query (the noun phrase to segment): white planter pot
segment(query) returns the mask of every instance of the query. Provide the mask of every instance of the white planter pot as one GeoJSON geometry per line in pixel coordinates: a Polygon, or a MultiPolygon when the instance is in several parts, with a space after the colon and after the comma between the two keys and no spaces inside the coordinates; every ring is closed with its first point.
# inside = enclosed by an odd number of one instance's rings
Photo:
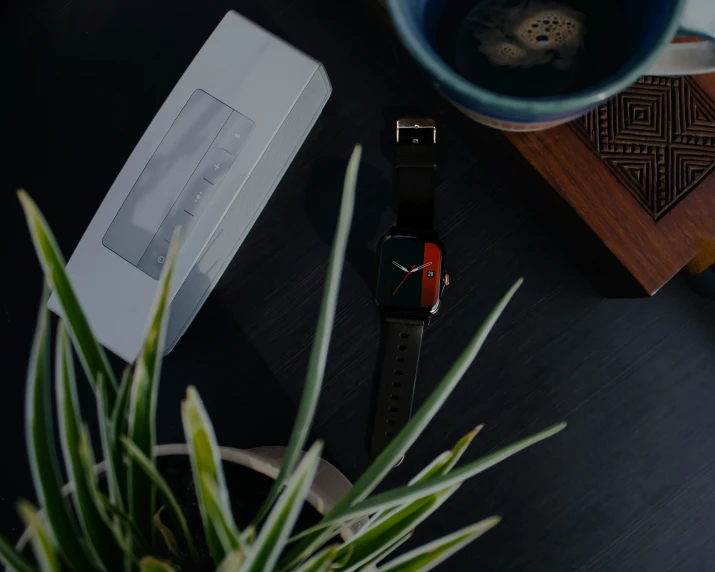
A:
{"type": "MultiPolygon", "coordinates": [[[[327,461],[321,459],[315,477],[308,495],[307,501],[321,514],[327,514],[352,486],[350,482],[340,471],[327,461]]],[[[285,453],[285,447],[263,447],[246,450],[224,447],[219,447],[222,461],[246,467],[273,479],[277,478],[285,453]]],[[[188,448],[186,444],[166,444],[156,446],[154,452],[157,457],[170,456],[188,456],[188,448]]],[[[343,529],[341,533],[344,540],[350,540],[362,527],[367,522],[366,518],[351,527],[343,529]]],[[[29,540],[29,529],[25,529],[16,546],[17,550],[24,550],[29,540]]],[[[62,490],[63,494],[68,495],[72,493],[74,488],[72,483],[67,483],[62,490]]],[[[95,466],[95,473],[102,474],[106,469],[105,463],[101,462],[95,466]]]]}

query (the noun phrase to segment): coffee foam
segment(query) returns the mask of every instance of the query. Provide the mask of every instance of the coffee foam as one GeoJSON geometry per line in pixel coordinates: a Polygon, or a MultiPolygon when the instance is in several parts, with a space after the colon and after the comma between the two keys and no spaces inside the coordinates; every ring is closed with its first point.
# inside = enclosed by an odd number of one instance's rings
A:
{"type": "Polygon", "coordinates": [[[557,2],[546,2],[525,0],[515,7],[491,6],[486,13],[479,8],[467,17],[475,26],[474,38],[480,42],[479,51],[487,56],[496,65],[527,68],[535,65],[550,64],[558,69],[568,69],[573,63],[577,50],[582,46],[586,30],[585,25],[585,16],[567,5],[557,2]]]}

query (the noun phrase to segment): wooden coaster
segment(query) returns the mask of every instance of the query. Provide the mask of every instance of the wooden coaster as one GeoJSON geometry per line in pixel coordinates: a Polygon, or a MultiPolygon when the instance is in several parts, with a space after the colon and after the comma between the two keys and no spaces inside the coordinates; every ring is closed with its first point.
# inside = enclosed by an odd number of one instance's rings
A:
{"type": "Polygon", "coordinates": [[[688,270],[700,271],[715,263],[713,240],[715,236],[715,74],[695,77],[645,77],[628,89],[578,120],[546,131],[531,133],[505,133],[506,137],[566,204],[589,228],[635,279],[646,294],[653,294],[680,270],[693,261],[688,270]]]}

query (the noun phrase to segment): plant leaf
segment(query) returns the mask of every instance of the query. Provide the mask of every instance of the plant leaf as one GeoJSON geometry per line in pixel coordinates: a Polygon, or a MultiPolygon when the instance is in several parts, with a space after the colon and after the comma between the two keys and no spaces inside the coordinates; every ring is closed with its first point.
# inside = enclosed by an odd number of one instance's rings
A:
{"type": "Polygon", "coordinates": [[[167,548],[172,555],[181,561],[184,557],[181,551],[175,536],[172,530],[161,522],[161,512],[166,508],[162,505],[153,518],[153,522],[155,527],[159,532],[163,539],[167,548]]]}
{"type": "Polygon", "coordinates": [[[167,563],[161,561],[152,557],[146,557],[141,560],[140,565],[140,572],[174,572],[174,568],[167,563]]]}
{"type": "MultiPolygon", "coordinates": [[[[437,457],[408,482],[409,485],[425,480],[433,476],[441,474],[441,472],[451,460],[453,456],[452,451],[444,451],[444,452],[437,457]]],[[[368,525],[359,531],[358,536],[363,534],[372,527],[385,519],[389,515],[393,513],[398,508],[394,507],[385,510],[376,512],[370,519],[368,525]]]]}
{"type": "Polygon", "coordinates": [[[245,530],[240,533],[240,539],[241,543],[250,546],[255,540],[256,534],[256,530],[254,526],[249,525],[245,530]]]}
{"type": "Polygon", "coordinates": [[[344,182],[341,205],[335,233],[318,322],[301,399],[291,435],[285,451],[285,456],[278,475],[253,523],[258,524],[266,515],[288,477],[292,472],[305,446],[312,424],[320,395],[336,309],[347,244],[353,215],[357,177],[362,150],[361,146],[357,145],[352,153],[347,169],[344,182]]]}
{"type": "Polygon", "coordinates": [[[391,546],[397,547],[397,542],[423,521],[438,508],[458,489],[460,485],[453,485],[434,494],[414,502],[391,515],[363,535],[343,544],[338,554],[339,557],[349,554],[345,567],[350,568],[362,569],[363,565],[379,556],[384,555],[391,546]]]}
{"type": "MultiPolygon", "coordinates": [[[[460,439],[450,451],[446,451],[440,455],[414,477],[408,484],[412,485],[418,482],[423,482],[434,476],[438,476],[446,474],[455,466],[475,437],[482,429],[484,425],[480,425],[460,439]]],[[[387,514],[390,514],[397,509],[393,508],[376,513],[371,519],[370,526],[384,519],[387,514]]]]}
{"type": "Polygon", "coordinates": [[[44,509],[55,541],[69,565],[76,570],[87,570],[91,568],[91,560],[80,540],[80,532],[66,499],[61,492],[62,483],[59,466],[54,447],[55,440],[52,428],[49,351],[49,313],[46,306],[49,291],[45,287],[40,305],[40,309],[28,367],[25,410],[26,440],[28,455],[35,491],[41,505],[44,509]]]}
{"type": "Polygon", "coordinates": [[[262,572],[268,570],[273,570],[304,504],[320,460],[320,456],[323,447],[322,442],[318,441],[305,454],[274,505],[253,545],[251,554],[246,557],[245,572],[262,572]]]}
{"type": "Polygon", "coordinates": [[[121,526],[114,526],[114,523],[110,516],[104,508],[109,502],[99,490],[97,484],[97,477],[94,469],[95,463],[92,451],[92,447],[88,428],[86,424],[81,429],[79,444],[79,454],[81,463],[91,500],[96,511],[114,540],[122,556],[110,555],[119,558],[125,557],[138,562],[138,555],[133,551],[133,547],[128,543],[121,526]]]}
{"type": "Polygon", "coordinates": [[[560,423],[529,437],[514,443],[451,471],[445,475],[435,477],[409,485],[393,489],[373,496],[353,506],[337,511],[314,528],[364,516],[385,509],[413,502],[455,484],[459,484],[493,466],[524,449],[552,436],[564,429],[566,424],[560,423]]]}
{"type": "Polygon", "coordinates": [[[207,542],[212,557],[217,565],[225,558],[226,553],[215,529],[215,523],[211,520],[207,507],[207,493],[204,489],[203,474],[211,479],[217,487],[223,514],[232,514],[230,502],[217,441],[208,415],[195,388],[190,386],[187,390],[187,395],[181,406],[183,426],[190,457],[196,493],[207,542]]]}
{"type": "Polygon", "coordinates": [[[111,418],[111,424],[114,430],[115,435],[125,435],[127,431],[128,414],[127,410],[132,384],[132,371],[131,367],[127,365],[124,370],[116,402],[112,411],[111,418]]]}
{"type": "Polygon", "coordinates": [[[337,557],[339,546],[337,543],[329,546],[318,552],[299,567],[297,568],[295,572],[325,572],[330,570],[337,557]]]}
{"type": "MultiPolygon", "coordinates": [[[[412,538],[414,532],[414,528],[411,531],[400,538],[392,544],[387,546],[383,551],[378,553],[375,557],[368,561],[363,565],[363,569],[368,570],[370,569],[375,570],[376,565],[396,550],[403,544],[412,538]]],[[[345,570],[344,572],[353,572],[357,570],[357,566],[349,570],[345,570]]]]}
{"type": "Polygon", "coordinates": [[[485,427],[481,424],[461,438],[454,446],[451,451],[452,457],[439,472],[440,475],[447,474],[456,464],[461,458],[478,433],[485,427]]]}
{"type": "Polygon", "coordinates": [[[186,519],[179,504],[165,480],[153,464],[139,448],[139,447],[126,437],[121,437],[121,442],[128,454],[145,473],[154,486],[158,489],[160,495],[164,502],[168,505],[172,520],[178,527],[181,532],[183,539],[191,554],[194,555],[194,548],[186,519]]]}
{"type": "MultiPolygon", "coordinates": [[[[134,443],[153,464],[154,460],[156,405],[160,374],[169,312],[168,307],[172,275],[178,247],[178,228],[174,233],[160,278],[157,293],[153,302],[144,342],[135,366],[129,402],[129,436],[134,443]]],[[[147,474],[131,457],[128,464],[128,492],[129,514],[135,520],[145,536],[151,537],[151,524],[155,509],[155,491],[147,474]]]]}
{"type": "Polygon", "coordinates": [[[36,572],[35,567],[31,564],[4,538],[0,535],[0,562],[12,572],[36,572]]]}
{"type": "Polygon", "coordinates": [[[241,566],[245,559],[244,554],[240,551],[234,551],[229,553],[221,563],[216,570],[216,572],[238,572],[241,570],[241,566]]]}
{"type": "Polygon", "coordinates": [[[111,404],[116,392],[116,381],[105,354],[93,334],[65,271],[65,262],[49,226],[35,203],[24,190],[19,190],[18,197],[22,206],[36,252],[48,283],[54,289],[60,303],[70,335],[88,379],[94,385],[99,374],[108,382],[107,386],[111,404]]]}
{"type": "MultiPolygon", "coordinates": [[[[69,477],[74,484],[74,492],[72,496],[81,526],[89,542],[89,548],[98,566],[105,570],[112,569],[113,563],[121,561],[122,557],[111,531],[100,509],[95,502],[92,464],[91,460],[85,460],[89,464],[88,471],[83,463],[82,454],[88,455],[89,451],[81,452],[82,439],[81,424],[75,378],[71,352],[63,322],[59,320],[57,332],[56,353],[56,394],[60,433],[60,441],[69,477]]],[[[90,449],[88,442],[85,446],[90,449]]]]}
{"type": "Polygon", "coordinates": [[[132,546],[136,548],[135,552],[142,553],[149,552],[150,548],[146,538],[144,538],[136,523],[129,517],[127,513],[121,510],[110,502],[105,496],[100,495],[99,499],[105,511],[123,524],[127,529],[131,537],[132,546]]]}
{"type": "Polygon", "coordinates": [[[379,568],[379,572],[414,572],[418,571],[425,572],[435,567],[495,526],[500,521],[500,517],[491,517],[473,525],[422,546],[399,557],[379,568]]]}
{"type": "Polygon", "coordinates": [[[127,484],[127,468],[124,461],[123,450],[117,441],[120,437],[128,434],[128,406],[132,383],[132,370],[130,366],[126,366],[123,372],[116,401],[111,412],[110,429],[115,441],[113,452],[115,456],[114,460],[115,474],[117,481],[117,486],[121,494],[122,501],[125,501],[122,507],[123,511],[127,510],[127,497],[128,493],[127,484]]]}
{"type": "Polygon", "coordinates": [[[37,513],[37,509],[30,503],[26,501],[20,501],[18,504],[18,511],[24,523],[31,530],[31,542],[36,559],[42,572],[59,572],[60,568],[60,563],[54,548],[52,540],[49,535],[42,520],[37,513]]]}
{"type": "Polygon", "coordinates": [[[117,459],[121,463],[121,458],[117,452],[117,446],[115,436],[109,415],[110,410],[109,399],[104,378],[99,374],[96,381],[97,385],[96,397],[98,413],[98,422],[100,438],[105,463],[109,495],[110,499],[120,508],[124,507],[123,500],[123,496],[119,481],[118,470],[123,468],[122,465],[117,465],[117,459]]]}
{"type": "MultiPolygon", "coordinates": [[[[336,514],[363,500],[375,489],[398,462],[435,416],[476,357],[495,323],[523,281],[519,279],[492,310],[466,348],[436,388],[407,424],[395,437],[362,475],[355,484],[323,519],[334,521],[336,514]]],[[[325,532],[318,531],[307,536],[293,548],[288,553],[281,561],[282,567],[289,567],[294,564],[299,556],[315,546],[319,546],[329,538],[325,532]]]]}
{"type": "Polygon", "coordinates": [[[230,553],[238,550],[245,554],[248,553],[247,547],[240,537],[240,533],[231,514],[224,514],[218,488],[213,480],[209,475],[201,474],[205,502],[209,519],[211,521],[223,548],[226,553],[230,553]]]}

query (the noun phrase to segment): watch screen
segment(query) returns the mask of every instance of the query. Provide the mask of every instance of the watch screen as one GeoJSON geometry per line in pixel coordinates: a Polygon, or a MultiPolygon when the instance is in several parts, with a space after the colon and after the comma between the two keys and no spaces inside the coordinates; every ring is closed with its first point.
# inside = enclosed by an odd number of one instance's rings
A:
{"type": "Polygon", "coordinates": [[[376,298],[381,307],[396,307],[410,309],[430,309],[438,302],[441,274],[441,248],[436,244],[412,237],[390,236],[383,241],[380,253],[376,298]]]}

